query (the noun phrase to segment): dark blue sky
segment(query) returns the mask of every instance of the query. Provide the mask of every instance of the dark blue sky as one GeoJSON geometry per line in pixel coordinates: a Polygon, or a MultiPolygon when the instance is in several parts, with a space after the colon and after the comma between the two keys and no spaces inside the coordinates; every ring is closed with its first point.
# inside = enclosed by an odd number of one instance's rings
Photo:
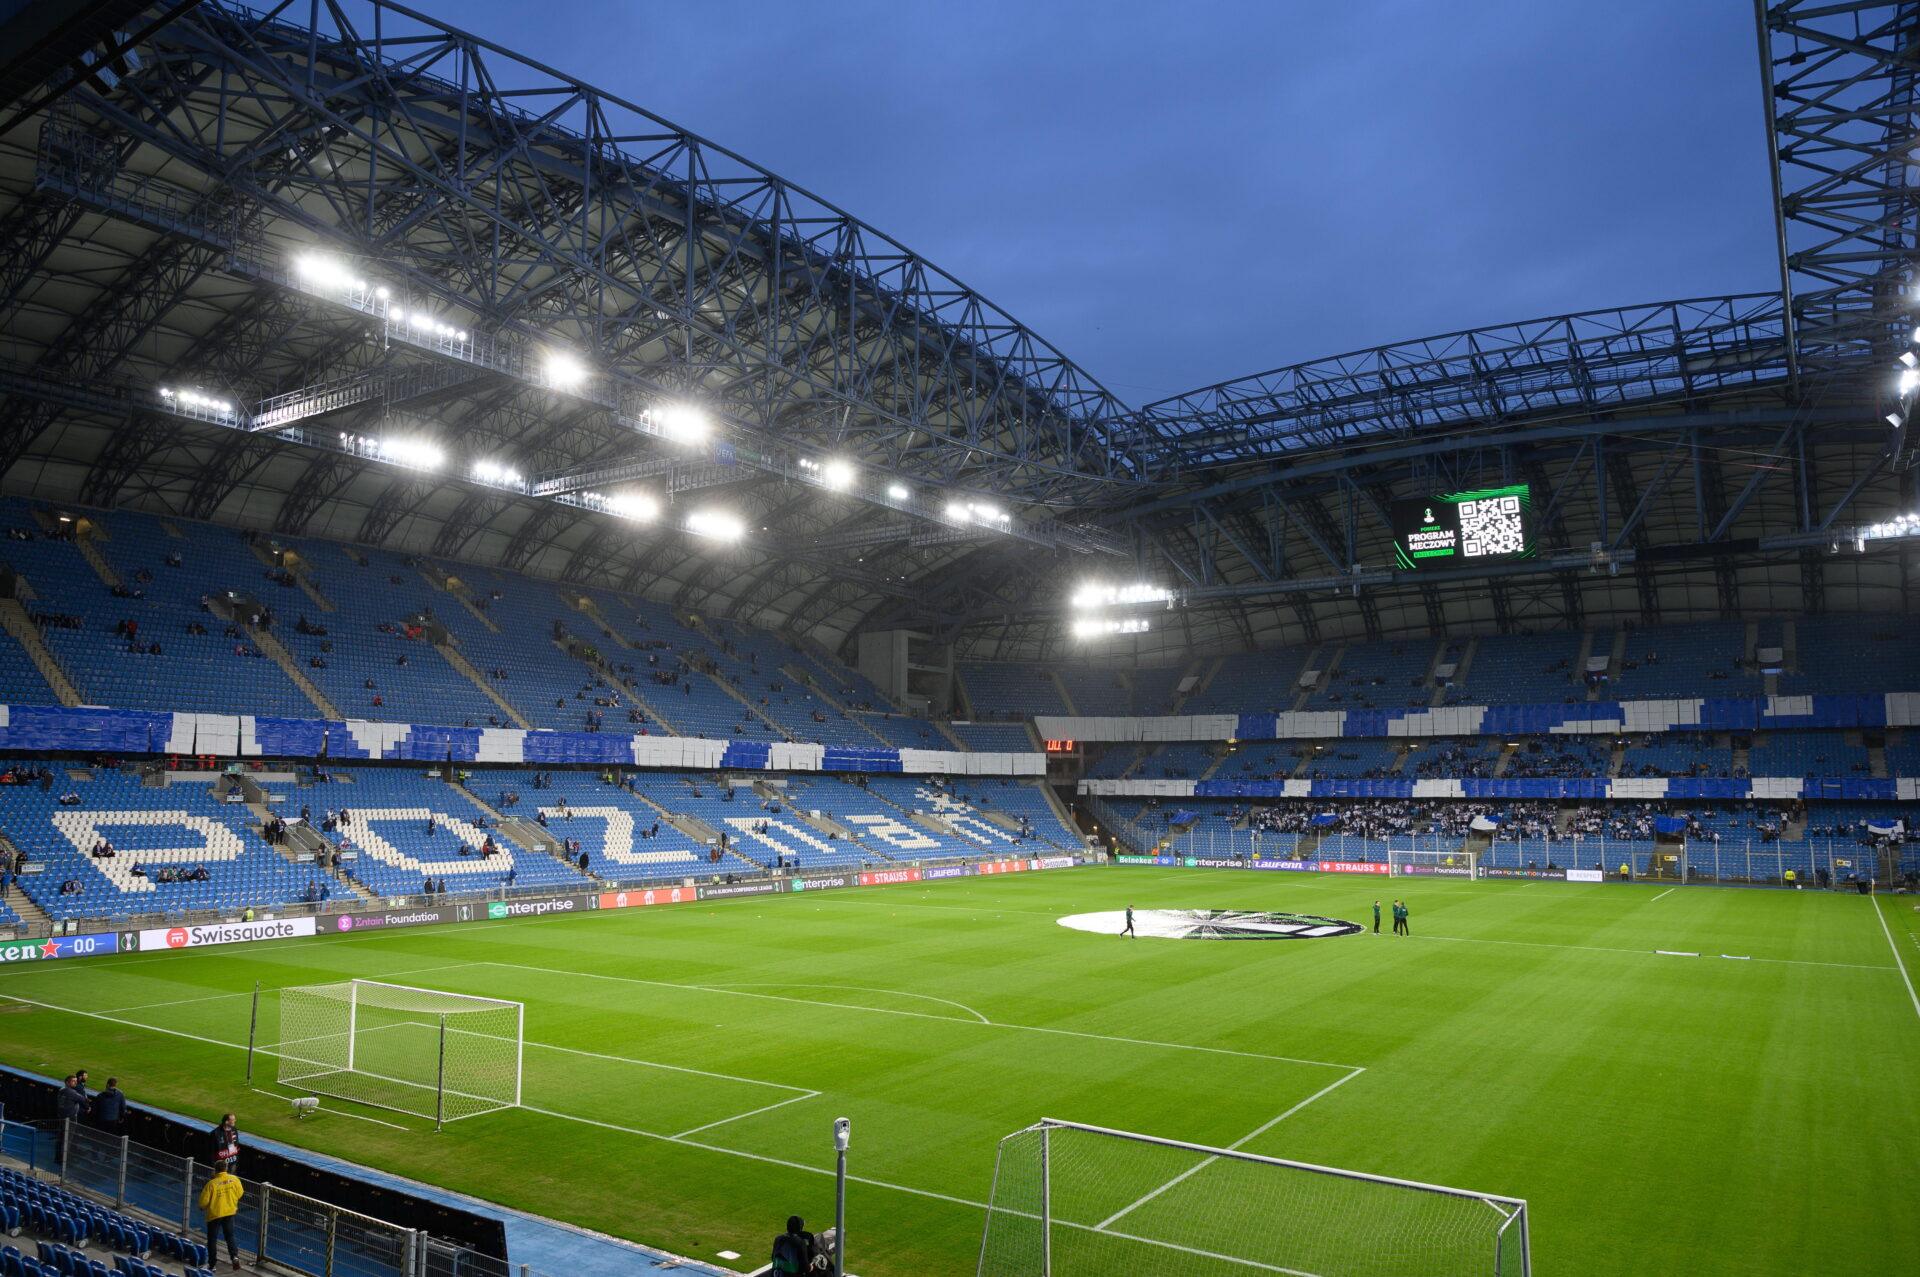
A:
{"type": "Polygon", "coordinates": [[[420,0],[442,18],[610,89],[801,184],[896,238],[997,302],[1133,404],[1272,366],[1460,328],[1622,304],[1778,287],[1752,11],[1738,0],[1504,0],[1123,4],[1028,0],[665,4],[615,0],[468,0],[460,6],[420,0]]]}

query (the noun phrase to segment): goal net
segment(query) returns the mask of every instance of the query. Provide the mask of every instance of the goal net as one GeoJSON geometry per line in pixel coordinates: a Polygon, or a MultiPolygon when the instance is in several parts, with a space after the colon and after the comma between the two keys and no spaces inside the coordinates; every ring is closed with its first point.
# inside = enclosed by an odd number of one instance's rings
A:
{"type": "Polygon", "coordinates": [[[356,979],[347,982],[290,987],[280,990],[276,1078],[281,1085],[446,1122],[518,1105],[520,1099],[524,1006],[517,1002],[356,979]]]}
{"type": "Polygon", "coordinates": [[[1431,876],[1477,878],[1479,853],[1463,850],[1423,851],[1389,850],[1390,873],[1396,876],[1431,876]]]}
{"type": "Polygon", "coordinates": [[[1192,1277],[1247,1277],[1260,1272],[1309,1277],[1530,1277],[1528,1218],[1525,1201],[1048,1119],[1001,1140],[978,1265],[978,1277],[1079,1277],[1136,1272],[1192,1277]]]}

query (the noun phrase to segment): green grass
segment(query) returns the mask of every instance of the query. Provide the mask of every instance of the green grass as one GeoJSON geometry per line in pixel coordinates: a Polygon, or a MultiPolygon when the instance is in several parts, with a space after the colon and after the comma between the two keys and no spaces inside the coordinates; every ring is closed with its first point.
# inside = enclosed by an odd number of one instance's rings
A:
{"type": "MultiPolygon", "coordinates": [[[[1123,867],[565,917],[14,967],[0,977],[0,995],[23,1001],[0,1016],[0,1057],[42,1072],[118,1073],[132,1098],[199,1115],[238,1109],[246,1129],[708,1260],[729,1248],[758,1263],[784,1216],[831,1217],[830,1120],[854,1120],[849,1258],[863,1277],[972,1271],[998,1138],[1047,1115],[1211,1144],[1233,1144],[1350,1073],[1352,1077],[1245,1144],[1250,1151],[1528,1198],[1540,1274],[1883,1272],[1920,1252],[1920,1215],[1905,1204],[1920,1127],[1914,1084],[1920,1021],[1888,940],[1918,967],[1914,900],[1811,893],[1351,878],[1123,867]],[[249,990],[355,976],[525,1001],[527,1108],[460,1121],[438,1136],[327,1115],[304,1124],[240,1082],[249,990]],[[1407,897],[1415,935],[1277,942],[1122,941],[1055,926],[1062,914],[1120,907],[1258,907],[1362,918],[1375,894],[1407,897]]],[[[1210,1169],[1188,1181],[1189,1200],[1213,1210],[1241,1194],[1202,1192],[1210,1169]]],[[[1365,1249],[1367,1216],[1324,1223],[1352,1228],[1365,1249]]]]}

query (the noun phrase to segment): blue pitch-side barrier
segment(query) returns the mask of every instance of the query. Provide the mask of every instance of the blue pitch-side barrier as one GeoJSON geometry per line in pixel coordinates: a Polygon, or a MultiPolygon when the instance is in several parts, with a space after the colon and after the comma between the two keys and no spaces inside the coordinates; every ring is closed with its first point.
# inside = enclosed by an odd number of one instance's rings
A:
{"type": "Polygon", "coordinates": [[[814,743],[718,740],[685,737],[398,724],[357,720],[339,721],[239,715],[0,705],[0,749],[29,752],[96,752],[123,755],[154,754],[244,756],[338,761],[401,760],[431,763],[575,764],[712,769],[1016,776],[1044,776],[1044,754],[834,747],[814,743]]]}
{"type": "Polygon", "coordinates": [[[1426,799],[1432,798],[1561,800],[1566,799],[1656,800],[1661,799],[1809,799],[1889,801],[1920,801],[1920,778],[1811,777],[1699,778],[1471,778],[1390,780],[1329,778],[1317,779],[1198,781],[1187,779],[1086,779],[1079,782],[1078,792],[1086,796],[1253,799],[1283,798],[1302,799],[1333,798],[1426,799]]]}
{"type": "Polygon", "coordinates": [[[1817,728],[1841,729],[1920,726],[1920,691],[1864,694],[1578,702],[1558,704],[1296,711],[1151,717],[1036,716],[1035,725],[1042,738],[1100,742],[1271,740],[1645,734],[1817,728]]]}

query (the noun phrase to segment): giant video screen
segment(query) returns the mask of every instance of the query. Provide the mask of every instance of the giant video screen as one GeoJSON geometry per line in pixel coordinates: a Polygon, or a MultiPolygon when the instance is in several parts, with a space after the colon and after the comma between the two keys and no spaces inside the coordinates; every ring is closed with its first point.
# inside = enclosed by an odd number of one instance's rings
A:
{"type": "Polygon", "coordinates": [[[1399,570],[1414,571],[1502,562],[1528,558],[1535,553],[1532,498],[1529,485],[1516,485],[1430,496],[1423,499],[1394,501],[1392,509],[1395,565],[1399,570]]]}

